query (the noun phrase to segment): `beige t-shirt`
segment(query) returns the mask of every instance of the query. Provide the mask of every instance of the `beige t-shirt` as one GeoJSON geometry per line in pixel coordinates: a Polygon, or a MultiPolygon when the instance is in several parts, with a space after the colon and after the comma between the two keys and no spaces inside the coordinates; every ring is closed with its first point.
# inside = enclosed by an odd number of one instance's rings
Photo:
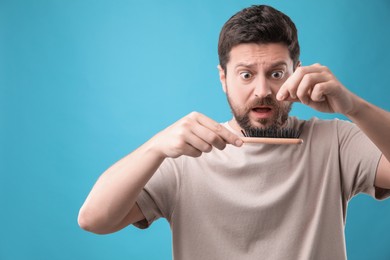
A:
{"type": "MultiPolygon", "coordinates": [[[[389,195],[389,191],[374,188],[375,174],[381,153],[363,133],[353,124],[346,121],[336,120],[327,121],[316,119],[304,121],[289,117],[288,124],[293,127],[303,126],[301,137],[305,142],[301,145],[281,145],[245,144],[240,148],[228,145],[223,151],[214,149],[198,158],[183,156],[176,159],[166,159],[141,193],[137,201],[146,219],[134,225],[145,229],[156,219],[163,217],[169,221],[173,239],[173,255],[175,260],[215,260],[294,259],[337,260],[346,258],[344,230],[348,200],[358,193],[366,193],[381,200],[389,195]]],[[[236,132],[226,123],[222,124],[232,132],[236,132]]]]}

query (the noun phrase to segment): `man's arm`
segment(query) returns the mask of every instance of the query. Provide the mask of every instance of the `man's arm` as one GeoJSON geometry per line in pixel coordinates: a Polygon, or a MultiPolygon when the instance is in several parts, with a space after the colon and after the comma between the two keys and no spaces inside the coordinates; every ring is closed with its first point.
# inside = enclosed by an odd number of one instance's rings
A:
{"type": "Polygon", "coordinates": [[[300,102],[322,112],[339,113],[344,114],[362,130],[378,148],[383,154],[378,165],[375,182],[375,186],[382,188],[390,189],[390,113],[373,105],[357,96],[351,92],[340,83],[328,68],[319,64],[303,67],[299,67],[288,80],[281,87],[277,95],[277,100],[284,100],[300,102]]]}
{"type": "Polygon", "coordinates": [[[184,155],[195,157],[199,156],[204,152],[210,152],[213,147],[220,149],[224,149],[228,143],[238,146],[242,145],[241,139],[213,120],[199,113],[193,112],[161,132],[156,135],[133,152],[116,163],[104,172],[97,181],[80,210],[78,218],[79,225],[84,229],[92,232],[102,234],[111,233],[121,229],[144,218],[136,202],[137,197],[143,188],[159,167],[166,157],[174,158],[184,155]]]}
{"type": "Polygon", "coordinates": [[[348,114],[346,116],[352,120],[370,139],[381,151],[383,155],[380,160],[377,170],[375,182],[375,186],[381,188],[390,189],[390,164],[388,159],[390,158],[390,113],[379,108],[359,98],[356,98],[356,104],[355,109],[348,114]]]}

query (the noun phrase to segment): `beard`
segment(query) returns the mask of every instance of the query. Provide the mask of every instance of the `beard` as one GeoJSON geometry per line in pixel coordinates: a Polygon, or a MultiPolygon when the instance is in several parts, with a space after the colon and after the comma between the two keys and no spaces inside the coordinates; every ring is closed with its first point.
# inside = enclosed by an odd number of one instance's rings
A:
{"type": "Polygon", "coordinates": [[[247,104],[243,107],[237,106],[227,92],[227,99],[234,117],[236,121],[241,128],[246,131],[253,129],[279,129],[285,124],[287,120],[292,107],[292,102],[283,101],[279,103],[273,96],[269,95],[264,98],[256,98],[252,100],[247,104]],[[272,108],[272,117],[268,118],[264,118],[258,119],[253,123],[250,119],[249,114],[253,108],[258,106],[268,106],[272,108]],[[256,126],[254,123],[257,123],[256,126]]]}

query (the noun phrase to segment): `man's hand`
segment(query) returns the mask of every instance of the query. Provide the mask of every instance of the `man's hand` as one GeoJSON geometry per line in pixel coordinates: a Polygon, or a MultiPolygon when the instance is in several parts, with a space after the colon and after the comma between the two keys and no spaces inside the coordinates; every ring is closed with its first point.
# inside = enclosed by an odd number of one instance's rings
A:
{"type": "Polygon", "coordinates": [[[228,143],[237,146],[244,144],[240,138],[215,121],[197,112],[193,112],[178,121],[164,130],[157,134],[151,139],[137,149],[114,164],[102,174],[94,186],[79,213],[79,224],[82,228],[95,233],[104,234],[114,232],[130,224],[145,218],[139,207],[137,206],[136,201],[142,189],[153,175],[166,157],[178,157],[182,155],[186,155],[195,157],[200,155],[204,152],[210,152],[214,146],[219,149],[224,149],[228,143]]]}
{"type": "Polygon", "coordinates": [[[163,158],[170,157],[175,158],[184,155],[195,157],[199,157],[202,153],[211,151],[213,147],[221,150],[225,148],[228,143],[237,146],[241,146],[243,143],[241,139],[217,122],[197,112],[192,112],[164,130],[162,131],[152,138],[151,142],[153,146],[163,158]]]}
{"type": "Polygon", "coordinates": [[[341,84],[328,68],[319,64],[314,64],[314,65],[302,67],[298,67],[291,77],[287,79],[278,92],[276,98],[280,101],[284,100],[287,101],[300,102],[322,112],[335,113],[341,113],[347,115],[353,113],[356,96],[353,94],[341,84]]]}

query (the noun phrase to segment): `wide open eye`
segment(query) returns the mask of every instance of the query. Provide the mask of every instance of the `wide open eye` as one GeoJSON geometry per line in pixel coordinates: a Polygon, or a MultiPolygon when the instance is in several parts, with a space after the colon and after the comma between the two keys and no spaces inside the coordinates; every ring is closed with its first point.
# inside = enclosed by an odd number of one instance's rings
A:
{"type": "Polygon", "coordinates": [[[272,78],[276,79],[280,79],[283,78],[284,74],[284,71],[275,71],[271,73],[272,78]]]}
{"type": "Polygon", "coordinates": [[[246,72],[241,72],[240,75],[242,79],[247,80],[251,79],[252,78],[252,74],[250,72],[244,71],[246,72]]]}

